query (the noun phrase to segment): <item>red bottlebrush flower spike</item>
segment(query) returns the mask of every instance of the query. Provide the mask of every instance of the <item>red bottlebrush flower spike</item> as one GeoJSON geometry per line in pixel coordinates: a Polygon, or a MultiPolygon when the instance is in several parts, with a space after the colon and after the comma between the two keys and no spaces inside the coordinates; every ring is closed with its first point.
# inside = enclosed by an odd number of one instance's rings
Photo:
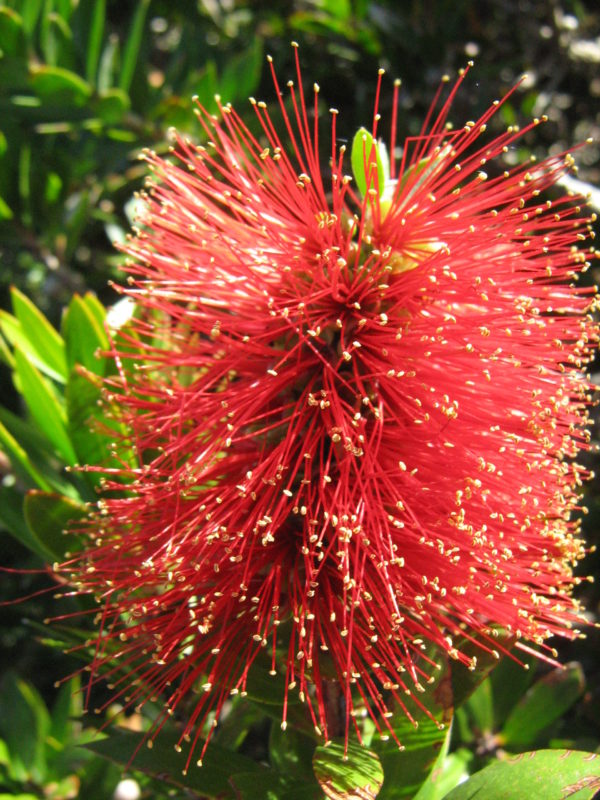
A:
{"type": "Polygon", "coordinates": [[[168,714],[186,709],[185,735],[194,743],[230,695],[245,691],[248,672],[261,651],[285,677],[284,724],[288,693],[298,689],[318,729],[327,737],[326,681],[336,680],[345,699],[346,735],[363,707],[385,734],[392,709],[403,709],[404,693],[420,692],[434,665],[421,655],[424,641],[468,665],[473,662],[455,646],[459,637],[477,637],[483,649],[494,650],[492,628],[499,627],[544,653],[551,635],[574,637],[581,613],[571,595],[574,564],[584,553],[572,515],[584,470],[572,460],[584,445],[590,388],[582,375],[598,337],[589,313],[595,292],[572,284],[587,258],[576,246],[588,236],[589,223],[572,197],[544,198],[573,162],[569,154],[499,172],[502,155],[523,133],[510,129],[491,142],[484,132],[498,102],[478,120],[453,131],[445,122],[461,76],[443,104],[436,101],[420,136],[407,140],[398,159],[393,114],[390,171],[382,187],[377,164],[378,110],[364,148],[365,197],[344,173],[344,148],[336,145],[336,110],[332,110],[330,168],[322,169],[318,122],[318,86],[310,113],[300,84],[289,83],[292,112],[280,99],[284,133],[279,133],[263,103],[253,102],[262,131],[258,139],[229,105],[218,118],[198,109],[206,147],[175,137],[175,164],[147,152],[153,178],[136,234],[127,245],[128,295],[137,302],[138,318],[114,347],[120,375],[108,388],[128,431],[138,467],[108,481],[83,554],[62,567],[80,592],[97,595],[103,607],[93,670],[126,668],[138,678],[115,678],[115,692],[134,705],[163,692],[168,714]]]}

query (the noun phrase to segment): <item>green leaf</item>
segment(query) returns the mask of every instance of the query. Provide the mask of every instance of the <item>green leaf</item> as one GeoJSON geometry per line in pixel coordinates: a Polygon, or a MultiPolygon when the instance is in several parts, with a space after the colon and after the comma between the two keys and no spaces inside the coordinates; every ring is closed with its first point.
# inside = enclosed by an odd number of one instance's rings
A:
{"type": "Polygon", "coordinates": [[[60,64],[62,68],[66,67],[70,69],[75,66],[75,58],[72,33],[68,23],[64,18],[54,12],[43,15],[40,33],[40,38],[42,49],[47,65],[54,67],[60,64]]]}
{"type": "MultiPolygon", "coordinates": [[[[185,743],[183,752],[176,752],[175,747],[179,741],[178,733],[162,729],[151,750],[145,746],[145,736],[141,734],[117,730],[112,730],[109,738],[87,744],[86,748],[120,765],[138,770],[169,784],[212,798],[224,795],[228,797],[232,796],[230,778],[239,773],[253,773],[259,786],[263,770],[250,758],[211,743],[206,751],[202,766],[198,767],[194,758],[187,774],[183,774],[188,756],[185,743]]],[[[195,747],[199,751],[202,747],[203,741],[199,740],[195,747]]]]}
{"type": "Polygon", "coordinates": [[[27,493],[24,502],[24,516],[32,536],[57,560],[63,560],[67,553],[80,549],[80,544],[75,534],[65,533],[70,523],[86,518],[87,512],[85,506],[61,495],[33,490],[27,493]]]}
{"type": "Polygon", "coordinates": [[[502,653],[508,653],[514,642],[514,638],[501,631],[496,631],[492,640],[488,637],[481,637],[482,647],[477,645],[478,637],[474,635],[473,639],[456,639],[455,647],[469,657],[476,658],[476,666],[471,670],[459,661],[452,662],[452,691],[455,708],[460,707],[470,696],[500,662],[502,653]]]}
{"type": "Polygon", "coordinates": [[[14,215],[13,211],[3,198],[0,195],[0,221],[12,219],[14,215]]]}
{"type": "Polygon", "coordinates": [[[93,9],[87,45],[86,58],[86,69],[85,73],[87,81],[93,85],[96,81],[106,15],[106,0],[93,0],[93,9]]]}
{"type": "MultiPolygon", "coordinates": [[[[364,197],[370,189],[376,190],[379,197],[383,194],[387,177],[385,170],[385,160],[382,156],[383,144],[375,142],[371,133],[366,128],[360,128],[355,135],[352,143],[351,154],[351,163],[354,177],[361,195],[364,197]]],[[[389,160],[387,160],[388,165],[389,169],[389,160]]]]}
{"type": "Polygon", "coordinates": [[[81,688],[81,681],[79,677],[75,677],[63,684],[60,689],[52,709],[50,735],[58,742],[65,746],[69,743],[73,733],[74,721],[80,717],[83,711],[83,706],[81,688]]]}
{"type": "Polygon", "coordinates": [[[0,49],[4,57],[9,56],[20,56],[24,55],[25,49],[25,41],[22,17],[14,10],[6,6],[0,6],[0,49]]]}
{"type": "Polygon", "coordinates": [[[537,681],[522,698],[509,715],[498,738],[500,744],[510,750],[528,749],[537,741],[541,733],[564,714],[583,692],[586,684],[582,668],[578,663],[571,663],[562,668],[557,668],[537,681]]]}
{"type": "Polygon", "coordinates": [[[22,293],[15,287],[11,287],[11,294],[12,304],[14,313],[21,325],[23,332],[31,344],[31,349],[35,351],[43,363],[51,371],[60,375],[65,380],[67,376],[67,371],[65,355],[65,343],[60,335],[36,306],[22,293]]]}
{"type": "Polygon", "coordinates": [[[130,29],[128,33],[124,49],[123,54],[119,84],[119,88],[127,93],[129,91],[137,64],[144,33],[145,20],[150,0],[138,0],[130,29]]]}
{"type": "Polygon", "coordinates": [[[449,755],[444,752],[445,748],[440,752],[440,756],[433,769],[415,796],[413,800],[443,800],[452,789],[469,777],[468,763],[472,759],[472,755],[467,749],[462,749],[449,755]]]}
{"type": "Polygon", "coordinates": [[[23,514],[23,493],[12,487],[0,485],[0,525],[23,545],[46,561],[52,560],[53,555],[48,551],[44,549],[32,535],[25,521],[23,514]]]}
{"type": "Polygon", "coordinates": [[[77,459],[66,429],[66,417],[62,407],[48,382],[18,349],[14,354],[16,371],[20,384],[20,388],[32,416],[38,426],[68,465],[74,465],[77,459]]]}
{"type": "Polygon", "coordinates": [[[316,780],[295,780],[272,770],[264,770],[258,777],[256,772],[236,774],[231,779],[231,783],[236,791],[236,800],[288,800],[322,800],[323,794],[316,780]]]}
{"type": "Polygon", "coordinates": [[[534,679],[537,666],[539,661],[534,655],[514,649],[513,652],[518,662],[509,656],[503,657],[497,666],[493,669],[488,678],[492,688],[494,723],[495,731],[500,730],[513,708],[523,695],[534,679]]]}
{"type": "MultiPolygon", "coordinates": [[[[56,381],[64,383],[65,377],[63,373],[59,373],[46,363],[44,356],[39,353],[38,346],[38,342],[32,342],[29,338],[21,323],[12,314],[0,309],[0,329],[4,337],[12,346],[15,350],[19,350],[27,356],[33,365],[46,375],[56,381]]],[[[13,370],[15,366],[13,355],[5,350],[2,351],[5,358],[8,355],[7,361],[13,370]]]]}
{"type": "Polygon", "coordinates": [[[97,115],[105,125],[113,125],[122,122],[123,118],[130,108],[130,101],[129,97],[122,89],[114,88],[102,91],[96,99],[94,108],[97,115]]]}
{"type": "Polygon", "coordinates": [[[446,796],[445,800],[511,800],[519,800],[523,798],[543,798],[543,800],[591,800],[600,788],[600,755],[578,751],[560,750],[541,750],[527,753],[501,761],[494,762],[457,787],[446,796]]]}
{"type": "MultiPolygon", "coordinates": [[[[111,427],[118,427],[118,423],[105,419],[102,410],[98,404],[101,394],[102,379],[79,365],[71,374],[66,388],[67,422],[69,436],[80,464],[99,466],[123,466],[116,463],[109,449],[114,439],[110,434],[111,427]],[[99,430],[100,425],[108,430],[99,430]]],[[[85,472],[86,479],[93,487],[100,482],[100,473],[85,472]]],[[[123,434],[122,430],[116,429],[116,436],[123,434]]],[[[124,459],[128,457],[127,453],[122,453],[124,459]]]]}
{"type": "Polygon", "coordinates": [[[377,797],[383,783],[384,777],[382,766],[377,754],[358,744],[348,743],[346,754],[344,743],[331,742],[329,745],[316,747],[313,757],[313,770],[316,778],[326,796],[332,800],[352,800],[357,797],[366,800],[377,797]]]}
{"type": "Polygon", "coordinates": [[[290,727],[283,731],[279,722],[273,720],[269,740],[269,752],[271,764],[279,771],[294,778],[304,779],[311,774],[312,766],[312,760],[315,748],[315,741],[309,737],[290,727]]]}
{"type": "Polygon", "coordinates": [[[234,58],[228,60],[218,82],[220,92],[225,102],[233,102],[237,100],[245,100],[255,92],[260,80],[263,63],[263,49],[262,40],[256,36],[248,49],[234,58]]]}
{"type": "Polygon", "coordinates": [[[10,770],[15,779],[23,781],[32,780],[37,783],[43,784],[46,773],[46,763],[44,741],[50,726],[49,716],[43,700],[32,686],[19,678],[14,673],[10,672],[4,676],[0,690],[0,733],[5,741],[10,754],[10,770]]]}
{"type": "Polygon", "coordinates": [[[16,474],[25,478],[27,482],[32,481],[36,485],[43,489],[50,490],[51,486],[31,460],[25,450],[0,421],[0,449],[7,455],[16,474]]]}
{"type": "Polygon", "coordinates": [[[92,94],[92,87],[76,73],[57,66],[43,65],[31,68],[31,86],[38,96],[45,102],[49,104],[76,106],[85,106],[92,94]]]}
{"type": "Polygon", "coordinates": [[[37,24],[44,2],[44,0],[22,0],[20,9],[23,22],[23,26],[28,36],[31,36],[37,24]]]}
{"type": "MultiPolygon", "coordinates": [[[[416,724],[409,719],[402,708],[391,706],[394,733],[404,749],[400,751],[392,736],[382,742],[375,737],[370,745],[380,756],[385,778],[380,800],[410,798],[414,796],[447,750],[450,738],[453,713],[453,704],[450,669],[445,654],[438,654],[433,651],[432,658],[440,667],[432,674],[433,681],[424,687],[425,692],[414,692],[424,708],[420,708],[413,699],[406,697],[406,706],[416,724]],[[425,708],[431,715],[432,719],[426,714],[425,708]]],[[[424,669],[431,673],[431,666],[424,664],[424,669]]]]}
{"type": "Polygon", "coordinates": [[[99,375],[104,375],[106,367],[106,359],[99,356],[98,351],[108,348],[108,338],[104,329],[98,322],[88,303],[78,295],[74,295],[63,318],[63,332],[65,339],[69,372],[77,364],[81,364],[89,371],[99,375]]]}

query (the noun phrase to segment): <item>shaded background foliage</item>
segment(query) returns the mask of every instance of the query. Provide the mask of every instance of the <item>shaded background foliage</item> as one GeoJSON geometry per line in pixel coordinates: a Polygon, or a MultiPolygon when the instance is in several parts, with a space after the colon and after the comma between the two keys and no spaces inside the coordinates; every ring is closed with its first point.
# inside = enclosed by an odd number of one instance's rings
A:
{"type": "MultiPolygon", "coordinates": [[[[350,139],[358,127],[370,121],[377,68],[386,68],[388,90],[394,77],[402,78],[400,135],[417,133],[443,73],[454,73],[471,58],[477,65],[455,102],[451,117],[458,122],[476,117],[526,73],[528,77],[491,123],[496,129],[547,114],[548,122],[532,131],[508,160],[559,152],[592,136],[594,142],[578,152],[579,178],[592,193],[592,203],[600,207],[600,96],[600,11],[595,0],[283,0],[126,0],[15,0],[0,4],[0,307],[10,308],[10,285],[20,288],[57,325],[74,292],[94,291],[106,305],[116,298],[107,281],[119,279],[120,258],[111,244],[125,237],[135,211],[134,192],[142,187],[145,169],[136,158],[143,146],[166,152],[170,125],[200,138],[193,112],[192,94],[211,110],[216,92],[254,124],[248,95],[271,100],[274,92],[264,56],[271,53],[281,82],[293,76],[291,39],[299,42],[306,81],[319,83],[324,103],[340,108],[339,136],[350,139]]],[[[561,659],[582,664],[571,668],[546,695],[559,713],[526,744],[566,743],[596,750],[600,737],[600,679],[597,632],[591,631],[588,639],[561,647],[561,659]]],[[[42,648],[24,618],[41,621],[51,613],[52,595],[43,595],[20,606],[4,608],[0,642],[12,668],[38,686],[46,703],[55,701],[54,681],[73,670],[73,663],[58,650],[42,648]]],[[[510,739],[510,707],[519,701],[527,711],[528,678],[498,674],[496,696],[504,680],[516,689],[500,710],[490,685],[473,695],[455,725],[455,751],[463,747],[479,767],[510,739]]],[[[584,531],[591,545],[599,539],[600,493],[597,481],[588,485],[584,531]]],[[[16,568],[37,567],[41,563],[15,540],[3,535],[4,562],[16,568]]],[[[42,588],[44,580],[34,575],[3,580],[0,596],[9,598],[42,588]]],[[[10,370],[2,363],[3,404],[14,412],[23,413],[18,395],[11,387],[10,370]]],[[[599,585],[584,584],[581,593],[592,621],[599,617],[599,585]]],[[[599,555],[589,556],[584,571],[599,573],[599,555]]],[[[15,482],[5,459],[0,464],[7,488],[15,482]]],[[[600,269],[594,266],[585,280],[600,281],[600,269]]],[[[382,113],[390,106],[391,91],[383,92],[382,113]]],[[[592,467],[598,456],[594,450],[584,458],[592,467]]]]}

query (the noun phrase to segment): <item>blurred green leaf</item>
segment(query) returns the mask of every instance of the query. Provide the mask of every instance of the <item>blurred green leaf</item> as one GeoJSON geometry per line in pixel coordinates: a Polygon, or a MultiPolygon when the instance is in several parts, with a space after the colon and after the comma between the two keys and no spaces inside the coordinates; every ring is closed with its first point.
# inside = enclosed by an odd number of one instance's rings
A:
{"type": "Polygon", "coordinates": [[[591,800],[600,788],[600,755],[578,751],[558,750],[541,750],[524,754],[501,761],[494,762],[457,787],[446,796],[445,800],[480,800],[516,800],[522,798],[539,798],[545,800],[591,800]]]}
{"type": "Polygon", "coordinates": [[[245,100],[254,93],[259,84],[262,71],[263,59],[263,51],[262,40],[256,36],[247,50],[234,58],[228,60],[218,82],[219,90],[225,102],[233,102],[237,100],[245,100]]]}
{"type": "Polygon", "coordinates": [[[49,383],[18,349],[14,353],[16,373],[19,380],[20,389],[26,402],[31,415],[40,429],[45,435],[68,465],[74,465],[77,459],[66,429],[66,416],[64,411],[49,383]]]}
{"type": "Polygon", "coordinates": [[[84,79],[74,72],[58,66],[42,65],[31,68],[31,86],[36,93],[45,103],[63,105],[85,106],[92,94],[92,88],[84,79]]]}
{"type": "Polygon", "coordinates": [[[583,692],[585,687],[585,678],[580,664],[573,663],[556,669],[539,679],[520,700],[509,715],[498,737],[500,744],[510,750],[525,750],[535,744],[541,733],[564,714],[583,692]]]}
{"type": "Polygon", "coordinates": [[[3,56],[20,56],[24,55],[25,49],[25,40],[22,17],[13,9],[6,6],[0,6],[0,50],[3,56]]]}
{"type": "Polygon", "coordinates": [[[14,314],[20,323],[23,331],[42,362],[47,367],[54,373],[60,375],[62,379],[66,379],[67,371],[65,356],[65,344],[62,338],[37,307],[23,294],[14,286],[11,290],[11,295],[14,314]]]}
{"type": "Polygon", "coordinates": [[[85,74],[87,82],[93,85],[96,83],[97,74],[104,31],[106,14],[106,0],[93,0],[93,9],[87,44],[86,55],[86,67],[85,74]]]}
{"type": "MultiPolygon", "coordinates": [[[[20,321],[6,311],[0,309],[0,329],[8,342],[12,345],[14,349],[22,352],[29,358],[32,364],[49,377],[59,382],[64,382],[65,378],[62,370],[59,372],[52,368],[45,360],[45,356],[40,353],[38,347],[38,341],[31,341],[29,338],[20,321]]],[[[14,369],[14,357],[12,353],[8,353],[8,364],[14,369]]]]}
{"type": "Polygon", "coordinates": [[[347,747],[342,743],[331,742],[330,744],[316,748],[313,757],[313,769],[315,776],[325,795],[333,800],[350,800],[358,795],[366,800],[377,797],[384,781],[384,772],[377,754],[358,744],[348,743],[347,747]]]}
{"type": "Polygon", "coordinates": [[[4,675],[0,689],[0,733],[5,741],[10,755],[10,772],[16,780],[25,781],[32,780],[38,783],[43,783],[46,774],[45,739],[50,727],[50,720],[45,704],[37,692],[31,685],[20,679],[11,671],[4,675]]]}
{"type": "Polygon", "coordinates": [[[104,124],[117,124],[122,121],[125,114],[129,111],[130,105],[130,101],[129,97],[123,90],[116,88],[104,90],[96,98],[94,111],[104,124]]]}
{"type": "Polygon", "coordinates": [[[55,560],[63,560],[67,552],[72,552],[80,547],[76,534],[66,533],[70,523],[86,518],[87,512],[85,506],[67,497],[56,494],[33,490],[27,493],[24,502],[24,516],[32,535],[46,550],[50,552],[55,560]]]}
{"type": "Polygon", "coordinates": [[[75,68],[75,56],[72,35],[68,22],[60,15],[53,12],[43,14],[40,35],[42,51],[48,65],[52,67],[60,66],[70,70],[75,68]]]}
{"type": "Polygon", "coordinates": [[[28,36],[31,36],[36,26],[44,4],[44,0],[21,0],[21,13],[24,28],[28,36]]]}
{"type": "Polygon", "coordinates": [[[75,677],[63,684],[58,693],[51,712],[50,735],[57,741],[64,745],[68,743],[71,738],[75,721],[80,717],[83,711],[83,706],[81,688],[81,681],[79,677],[75,677]]]}
{"type": "Polygon", "coordinates": [[[129,92],[137,64],[140,50],[144,34],[146,16],[150,2],[150,0],[138,0],[134,13],[130,29],[127,36],[123,52],[119,82],[119,88],[125,92],[129,92]]]}

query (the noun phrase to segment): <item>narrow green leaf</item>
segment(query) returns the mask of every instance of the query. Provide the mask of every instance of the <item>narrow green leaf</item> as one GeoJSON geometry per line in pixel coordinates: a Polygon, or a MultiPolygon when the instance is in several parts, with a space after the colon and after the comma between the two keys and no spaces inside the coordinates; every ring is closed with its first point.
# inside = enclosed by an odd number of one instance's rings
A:
{"type": "Polygon", "coordinates": [[[129,92],[138,60],[140,49],[142,43],[146,16],[150,0],[138,0],[129,32],[126,41],[123,54],[119,84],[119,88],[126,92],[129,92]]]}
{"type": "Polygon", "coordinates": [[[108,347],[108,338],[103,327],[99,325],[95,316],[88,304],[78,295],[74,295],[63,318],[63,332],[65,339],[69,372],[77,364],[81,364],[89,371],[99,375],[104,375],[107,360],[98,355],[98,351],[108,347]]]}
{"type": "Polygon", "coordinates": [[[47,64],[52,67],[59,66],[65,68],[72,69],[75,65],[74,51],[72,34],[67,21],[57,13],[43,14],[40,35],[40,39],[43,53],[47,64]]]}
{"type": "Polygon", "coordinates": [[[97,91],[100,92],[110,89],[114,84],[118,70],[119,40],[116,34],[111,34],[108,38],[105,46],[100,57],[97,80],[97,91]]]}
{"type": "Polygon", "coordinates": [[[522,798],[539,798],[545,800],[592,800],[600,788],[600,754],[563,750],[539,750],[503,760],[494,762],[454,789],[446,796],[445,800],[507,800],[516,800],[522,798]]]}
{"type": "MultiPolygon", "coordinates": [[[[230,779],[238,773],[253,773],[259,786],[263,770],[252,759],[211,743],[207,749],[201,768],[197,766],[194,758],[188,772],[184,774],[185,765],[187,760],[187,746],[183,743],[183,752],[178,752],[174,749],[180,739],[177,733],[162,729],[151,751],[145,745],[145,736],[141,734],[117,730],[113,730],[108,738],[87,744],[86,748],[120,765],[134,768],[166,783],[194,792],[198,792],[202,797],[212,798],[232,795],[230,779]]],[[[202,739],[195,745],[198,752],[202,747],[202,739]]]]}
{"type": "Polygon", "coordinates": [[[75,677],[62,685],[52,708],[50,735],[63,746],[68,745],[73,733],[73,728],[83,711],[81,688],[81,681],[79,677],[75,677]]]}
{"type": "Polygon", "coordinates": [[[51,387],[47,381],[18,349],[15,353],[15,364],[21,390],[30,412],[38,426],[67,464],[72,465],[76,464],[76,455],[67,433],[65,413],[51,387]]]}
{"type": "Polygon", "coordinates": [[[25,41],[22,17],[14,10],[4,5],[0,7],[0,48],[4,57],[9,56],[23,56],[25,48],[25,41]]]}
{"type": "Polygon", "coordinates": [[[93,86],[96,82],[106,15],[106,0],[94,0],[94,4],[87,45],[86,58],[86,80],[93,86]]]}
{"type": "Polygon", "coordinates": [[[498,738],[501,745],[510,750],[524,750],[534,745],[543,731],[560,718],[583,692],[585,687],[585,679],[580,663],[571,663],[562,668],[558,668],[539,679],[527,692],[513,709],[506,721],[498,738]]]}
{"type": "Polygon", "coordinates": [[[42,8],[44,0],[22,0],[20,10],[23,21],[23,26],[27,36],[31,36],[37,24],[42,8]]]}
{"type": "Polygon", "coordinates": [[[80,549],[80,544],[76,535],[66,532],[70,523],[83,519],[87,514],[85,506],[64,496],[53,493],[47,493],[33,490],[27,493],[24,502],[24,516],[32,536],[51,554],[55,560],[62,560],[67,552],[73,552],[80,549]]]}
{"type": "MultiPolygon", "coordinates": [[[[366,128],[360,128],[355,135],[352,143],[351,154],[351,163],[354,177],[361,195],[364,197],[370,189],[375,189],[380,197],[383,194],[386,180],[385,161],[382,157],[381,152],[383,145],[375,141],[371,133],[366,128]]],[[[389,159],[387,159],[388,166],[389,170],[389,159]]]]}
{"type": "Polygon", "coordinates": [[[332,800],[352,800],[357,797],[367,800],[377,797],[383,783],[384,774],[380,760],[375,753],[358,744],[349,743],[346,750],[344,743],[333,742],[328,745],[316,747],[313,758],[313,771],[318,782],[326,796],[332,800]]]}
{"type": "Polygon", "coordinates": [[[64,381],[67,376],[67,369],[65,355],[65,343],[60,335],[36,306],[22,293],[15,287],[11,287],[11,294],[12,304],[14,313],[21,325],[23,332],[31,344],[31,350],[35,352],[44,365],[48,367],[50,371],[61,376],[64,381]]]}
{"type": "Polygon", "coordinates": [[[26,478],[42,489],[48,490],[52,489],[50,485],[33,463],[24,449],[0,421],[0,449],[7,455],[16,473],[26,478]]]}

